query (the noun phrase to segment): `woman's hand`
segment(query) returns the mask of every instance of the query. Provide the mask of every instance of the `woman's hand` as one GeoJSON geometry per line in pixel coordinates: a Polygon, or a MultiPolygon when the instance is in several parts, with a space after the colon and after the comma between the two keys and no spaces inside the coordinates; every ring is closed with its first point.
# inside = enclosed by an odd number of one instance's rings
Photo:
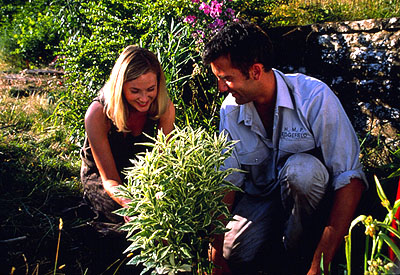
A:
{"type": "Polygon", "coordinates": [[[164,114],[162,114],[160,118],[159,129],[162,129],[163,133],[166,135],[170,133],[174,128],[175,116],[175,108],[171,100],[169,103],[167,109],[164,114]]]}

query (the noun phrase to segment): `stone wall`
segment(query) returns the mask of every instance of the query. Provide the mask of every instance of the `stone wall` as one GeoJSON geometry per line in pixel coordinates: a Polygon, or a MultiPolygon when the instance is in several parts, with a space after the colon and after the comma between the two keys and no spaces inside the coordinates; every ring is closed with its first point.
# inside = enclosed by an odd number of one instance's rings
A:
{"type": "Polygon", "coordinates": [[[355,21],[349,22],[316,24],[298,27],[286,27],[266,30],[275,44],[276,58],[276,67],[284,72],[301,72],[321,79],[331,87],[340,99],[354,126],[361,139],[365,139],[365,143],[372,148],[378,148],[378,142],[382,143],[385,150],[379,150],[369,157],[373,161],[372,166],[384,164],[393,161],[393,156],[387,149],[394,151],[400,147],[400,52],[400,18],[392,18],[390,19],[355,21]]]}

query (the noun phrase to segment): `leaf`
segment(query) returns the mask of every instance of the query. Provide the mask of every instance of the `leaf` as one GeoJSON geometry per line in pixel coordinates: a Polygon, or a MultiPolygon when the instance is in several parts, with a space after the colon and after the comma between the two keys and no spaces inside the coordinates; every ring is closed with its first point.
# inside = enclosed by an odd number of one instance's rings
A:
{"type": "Polygon", "coordinates": [[[170,252],[171,246],[165,246],[167,247],[162,247],[162,248],[158,250],[157,255],[157,259],[160,261],[167,257],[168,255],[169,250],[170,252]]]}
{"type": "Polygon", "coordinates": [[[126,264],[131,265],[137,265],[145,261],[146,258],[145,257],[141,255],[138,255],[134,257],[126,264]]]}
{"type": "Polygon", "coordinates": [[[179,232],[186,233],[195,233],[195,230],[188,224],[182,224],[178,226],[177,226],[176,230],[179,232]]]}
{"type": "Polygon", "coordinates": [[[178,269],[178,271],[183,272],[191,272],[192,270],[192,266],[188,264],[185,264],[181,265],[178,269]]]}
{"type": "Polygon", "coordinates": [[[400,206],[400,199],[398,200],[397,200],[394,202],[393,209],[392,208],[393,213],[397,213],[397,211],[400,206]]]}
{"type": "Polygon", "coordinates": [[[211,219],[211,215],[207,213],[206,213],[204,217],[204,220],[203,227],[206,227],[210,225],[212,221],[211,219]]]}
{"type": "Polygon", "coordinates": [[[345,237],[345,247],[346,265],[347,275],[351,275],[351,236],[350,234],[346,236],[345,237]]]}
{"type": "Polygon", "coordinates": [[[383,239],[392,250],[398,259],[400,259],[400,251],[396,244],[385,234],[381,232],[378,235],[379,237],[383,239]]]}
{"type": "Polygon", "coordinates": [[[183,246],[179,248],[181,249],[180,250],[186,257],[187,258],[191,259],[193,257],[191,253],[190,254],[190,249],[184,246],[183,246]]]}
{"type": "Polygon", "coordinates": [[[349,236],[353,228],[357,223],[362,222],[368,217],[365,215],[361,215],[359,216],[351,222],[349,229],[349,236]]]}
{"type": "Polygon", "coordinates": [[[400,239],[400,233],[399,231],[394,229],[391,225],[388,225],[384,223],[378,222],[377,225],[382,228],[384,228],[394,235],[395,235],[396,238],[400,239]]]}
{"type": "Polygon", "coordinates": [[[382,187],[376,175],[374,175],[374,177],[376,185],[377,192],[379,197],[382,202],[384,202],[388,201],[383,189],[382,188],[382,187]]]}
{"type": "Polygon", "coordinates": [[[400,167],[399,169],[389,175],[388,178],[399,177],[400,175],[400,167]]]}

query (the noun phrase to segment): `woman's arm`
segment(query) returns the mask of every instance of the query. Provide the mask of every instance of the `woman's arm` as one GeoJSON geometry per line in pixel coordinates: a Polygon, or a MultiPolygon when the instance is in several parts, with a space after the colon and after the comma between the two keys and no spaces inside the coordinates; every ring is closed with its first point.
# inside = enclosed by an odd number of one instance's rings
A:
{"type": "Polygon", "coordinates": [[[175,117],[175,108],[171,100],[170,99],[168,105],[167,109],[164,114],[161,115],[160,120],[159,129],[162,129],[164,134],[166,135],[172,131],[174,127],[175,117]]]}
{"type": "Polygon", "coordinates": [[[116,192],[117,192],[116,187],[122,183],[113,157],[108,139],[108,131],[110,130],[111,124],[107,118],[103,111],[103,105],[98,102],[93,102],[88,109],[85,116],[85,128],[95,162],[100,174],[105,191],[107,192],[112,199],[122,206],[125,206],[128,200],[115,196],[116,192]]]}

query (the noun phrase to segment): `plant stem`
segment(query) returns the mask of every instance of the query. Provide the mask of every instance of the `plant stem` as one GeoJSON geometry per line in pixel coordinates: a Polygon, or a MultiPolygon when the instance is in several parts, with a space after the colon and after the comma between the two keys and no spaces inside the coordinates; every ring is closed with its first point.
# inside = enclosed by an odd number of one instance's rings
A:
{"type": "Polygon", "coordinates": [[[57,246],[56,252],[55,263],[54,270],[53,274],[55,275],[56,273],[58,260],[59,250],[61,235],[61,231],[63,226],[63,222],[61,218],[60,217],[59,224],[59,230],[57,246]]]}
{"type": "Polygon", "coordinates": [[[368,236],[366,236],[364,255],[364,272],[368,271],[367,270],[368,252],[369,250],[369,241],[370,237],[368,236]]]}

